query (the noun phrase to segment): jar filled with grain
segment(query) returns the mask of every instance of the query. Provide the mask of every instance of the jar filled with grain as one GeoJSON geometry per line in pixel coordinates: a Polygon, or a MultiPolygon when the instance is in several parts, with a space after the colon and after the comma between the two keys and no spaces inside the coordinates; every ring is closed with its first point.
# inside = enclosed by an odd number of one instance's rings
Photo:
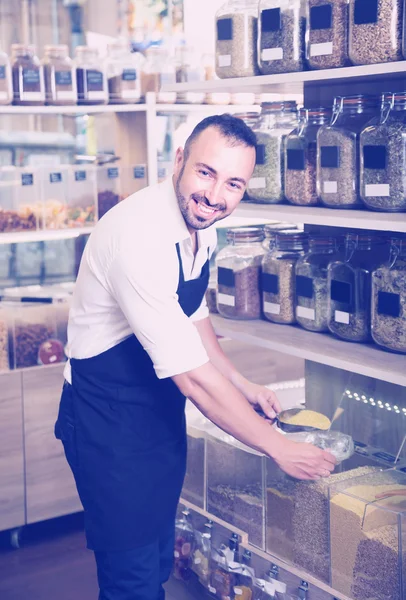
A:
{"type": "Polygon", "coordinates": [[[321,108],[307,109],[303,108],[299,112],[299,126],[287,136],[285,147],[285,196],[288,201],[296,205],[310,206],[319,204],[316,173],[317,169],[317,134],[321,126],[328,124],[331,120],[331,109],[321,108]]]}
{"type": "Polygon", "coordinates": [[[64,45],[51,45],[45,47],[45,54],[42,63],[44,68],[46,103],[52,105],[71,105],[76,104],[77,100],[76,71],[73,62],[69,56],[68,46],[64,45]]]}
{"type": "Polygon", "coordinates": [[[108,45],[108,55],[106,61],[106,69],[109,91],[109,102],[112,104],[135,103],[139,102],[141,98],[141,66],[143,62],[143,56],[139,53],[131,53],[129,44],[121,39],[108,45]]]}
{"type": "Polygon", "coordinates": [[[373,272],[372,277],[372,308],[371,327],[373,340],[380,346],[393,352],[406,353],[406,239],[392,239],[389,261],[373,272]]]}
{"type": "Polygon", "coordinates": [[[298,228],[296,224],[284,222],[278,222],[276,223],[269,223],[264,226],[264,232],[265,238],[263,242],[263,247],[266,252],[270,251],[274,249],[276,244],[276,237],[279,232],[293,230],[298,228]]]}
{"type": "Polygon", "coordinates": [[[306,58],[311,69],[326,69],[342,67],[349,65],[348,44],[348,0],[307,0],[306,41],[306,58]]]}
{"type": "Polygon", "coordinates": [[[297,262],[295,271],[296,277],[296,321],[304,328],[310,331],[321,332],[328,331],[328,306],[327,273],[328,265],[338,258],[339,240],[331,236],[319,236],[309,238],[309,252],[297,262]]]}
{"type": "Polygon", "coordinates": [[[216,257],[217,281],[217,310],[224,317],[236,319],[258,319],[261,315],[261,298],[260,283],[261,267],[264,250],[262,246],[264,235],[262,228],[251,227],[253,228],[240,228],[227,230],[227,246],[220,251],[216,257]]]}
{"type": "Polygon", "coordinates": [[[261,0],[259,4],[258,39],[258,53],[259,67],[262,74],[270,74],[303,71],[304,65],[305,17],[301,0],[261,0]]]}
{"type": "Polygon", "coordinates": [[[93,48],[86,46],[78,46],[75,50],[76,74],[77,80],[78,102],[79,105],[108,104],[108,87],[105,67],[100,58],[97,48],[93,48]]]}
{"type": "Polygon", "coordinates": [[[353,233],[346,235],[344,257],[330,263],[328,270],[328,325],[331,332],[338,337],[347,341],[360,342],[366,342],[371,341],[370,325],[371,321],[371,274],[384,263],[388,248],[385,239],[366,232],[361,234],[353,233]]]}
{"type": "Polygon", "coordinates": [[[317,194],[324,205],[334,208],[356,208],[362,205],[359,192],[359,170],[360,166],[359,147],[359,140],[361,132],[369,121],[378,114],[378,99],[373,96],[357,95],[356,96],[340,97],[335,98],[331,125],[322,126],[319,130],[317,136],[317,194]]]}
{"type": "Polygon", "coordinates": [[[163,85],[172,85],[176,83],[176,66],[175,61],[170,51],[164,47],[152,46],[146,51],[146,60],[142,69],[142,94],[145,96],[148,92],[152,92],[156,94],[156,102],[164,104],[172,104],[176,103],[176,92],[164,92],[160,90],[163,85]]]}
{"type": "Polygon", "coordinates": [[[403,7],[404,0],[349,0],[349,57],[353,64],[362,65],[397,61],[402,59],[403,7]]]}
{"type": "Polygon", "coordinates": [[[4,52],[0,50],[0,105],[7,105],[11,103],[13,99],[12,78],[11,66],[9,56],[4,52]]]}
{"type": "Polygon", "coordinates": [[[383,94],[381,115],[370,121],[362,132],[360,138],[360,190],[361,198],[366,206],[372,210],[388,212],[406,211],[406,155],[403,149],[405,144],[406,130],[406,92],[391,94],[383,94]]]}
{"type": "Polygon", "coordinates": [[[11,61],[12,65],[13,95],[13,103],[17,105],[34,106],[44,105],[45,100],[45,96],[44,73],[43,68],[36,54],[35,46],[22,44],[13,44],[11,61]]]}
{"type": "Polygon", "coordinates": [[[259,74],[257,62],[257,41],[258,19],[258,0],[229,0],[216,12],[216,73],[222,79],[236,77],[249,77],[259,74]]]}
{"type": "Polygon", "coordinates": [[[294,230],[278,232],[276,239],[276,247],[264,256],[262,264],[262,277],[263,311],[265,318],[276,323],[291,324],[296,322],[296,286],[295,267],[299,259],[304,256],[308,248],[308,234],[294,230]]]}
{"type": "Polygon", "coordinates": [[[276,204],[284,201],[284,146],[286,137],[297,127],[297,105],[293,100],[286,102],[272,102],[263,104],[261,115],[253,130],[257,135],[256,164],[253,176],[249,182],[247,189],[249,197],[255,202],[269,204],[276,204]]]}
{"type": "MultiPolygon", "coordinates": [[[[203,63],[202,65],[202,57],[198,54],[194,48],[186,46],[182,46],[176,49],[175,61],[176,63],[176,83],[200,83],[205,81],[205,68],[203,63]]],[[[203,92],[177,92],[177,103],[194,104],[203,104],[207,95],[203,92]]]]}

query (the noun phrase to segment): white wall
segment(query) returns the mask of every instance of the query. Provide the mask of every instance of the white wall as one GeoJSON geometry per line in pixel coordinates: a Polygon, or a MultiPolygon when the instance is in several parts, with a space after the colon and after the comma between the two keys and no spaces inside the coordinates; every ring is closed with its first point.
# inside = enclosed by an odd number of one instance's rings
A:
{"type": "Polygon", "coordinates": [[[203,53],[214,53],[215,37],[215,13],[226,0],[184,0],[184,23],[186,43],[198,49],[203,53]]]}

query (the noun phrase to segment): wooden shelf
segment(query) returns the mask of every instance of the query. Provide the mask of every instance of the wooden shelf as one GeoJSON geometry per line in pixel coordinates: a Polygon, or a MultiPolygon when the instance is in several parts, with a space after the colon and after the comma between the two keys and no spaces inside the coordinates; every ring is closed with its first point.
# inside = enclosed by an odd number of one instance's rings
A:
{"type": "Polygon", "coordinates": [[[395,384],[406,386],[405,356],[383,351],[373,345],[351,343],[339,340],[327,334],[320,334],[309,332],[298,327],[274,324],[263,321],[239,321],[225,319],[217,315],[210,315],[215,330],[218,335],[247,343],[330,366],[395,384]]]}
{"type": "Polygon", "coordinates": [[[47,241],[68,239],[77,237],[81,235],[89,234],[93,231],[94,227],[84,227],[82,228],[77,228],[49,231],[40,230],[36,231],[26,231],[10,233],[0,233],[0,244],[7,244],[25,242],[32,242],[47,241]]]}

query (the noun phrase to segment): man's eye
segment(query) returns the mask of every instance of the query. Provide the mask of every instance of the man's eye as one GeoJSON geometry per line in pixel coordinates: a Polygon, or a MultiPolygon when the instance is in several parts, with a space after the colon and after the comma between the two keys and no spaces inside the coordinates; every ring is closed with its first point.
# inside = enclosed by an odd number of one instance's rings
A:
{"type": "Polygon", "coordinates": [[[205,170],[201,170],[199,171],[203,176],[207,176],[211,174],[207,171],[205,170]]]}
{"type": "Polygon", "coordinates": [[[231,182],[230,184],[230,188],[231,187],[236,190],[241,190],[241,186],[238,184],[231,182]]]}

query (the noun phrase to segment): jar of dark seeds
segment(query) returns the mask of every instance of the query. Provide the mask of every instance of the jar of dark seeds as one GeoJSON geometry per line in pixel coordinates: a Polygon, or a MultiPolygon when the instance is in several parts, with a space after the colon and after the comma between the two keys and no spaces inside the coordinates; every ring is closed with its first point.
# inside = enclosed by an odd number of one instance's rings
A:
{"type": "Polygon", "coordinates": [[[327,269],[330,262],[334,261],[337,257],[339,243],[336,238],[328,236],[318,236],[316,237],[311,237],[309,243],[309,252],[297,262],[295,271],[296,277],[296,320],[302,327],[310,331],[321,332],[328,331],[328,303],[327,280],[327,269]]]}
{"type": "Polygon", "coordinates": [[[401,150],[404,146],[404,141],[406,134],[406,92],[392,94],[383,94],[381,115],[369,122],[360,137],[360,158],[361,162],[360,179],[360,188],[361,198],[367,207],[372,210],[391,212],[402,211],[406,210],[406,154],[401,150]]]}
{"type": "Polygon", "coordinates": [[[46,103],[52,105],[71,105],[76,104],[77,100],[76,74],[73,62],[69,57],[68,48],[66,45],[45,46],[45,55],[43,60],[45,83],[46,103]]]}
{"type": "Polygon", "coordinates": [[[359,192],[359,141],[360,133],[371,119],[378,114],[378,101],[375,97],[358,95],[357,96],[341,97],[335,98],[331,125],[322,126],[319,130],[317,136],[317,194],[324,205],[334,208],[356,208],[362,204],[359,192]]]}
{"type": "Polygon", "coordinates": [[[138,53],[131,53],[129,43],[118,41],[108,44],[108,55],[106,61],[106,71],[108,82],[110,104],[136,103],[140,101],[141,97],[141,72],[142,56],[138,53]]]}
{"type": "Polygon", "coordinates": [[[44,73],[43,68],[35,52],[35,46],[20,44],[14,44],[12,47],[12,71],[14,104],[18,105],[33,106],[43,105],[45,101],[44,73]]]}
{"type": "Polygon", "coordinates": [[[308,248],[308,234],[295,230],[278,232],[276,239],[276,247],[263,257],[262,268],[263,311],[265,318],[276,323],[291,324],[296,322],[296,288],[295,267],[299,259],[304,256],[308,248]]]}
{"type": "Polygon", "coordinates": [[[108,88],[105,67],[100,58],[97,48],[92,48],[85,46],[78,46],[75,50],[76,73],[77,79],[78,104],[82,105],[103,104],[108,104],[108,88]]]}
{"type": "Polygon", "coordinates": [[[310,206],[318,204],[316,171],[317,167],[317,134],[320,127],[330,122],[331,118],[331,110],[324,108],[307,109],[303,108],[299,112],[299,126],[287,136],[285,147],[285,196],[288,201],[296,205],[310,206]]]}
{"type": "Polygon", "coordinates": [[[216,14],[216,73],[220,78],[247,77],[259,74],[257,62],[257,41],[258,19],[258,0],[228,0],[219,10],[216,14]]]}
{"type": "Polygon", "coordinates": [[[328,323],[330,331],[338,337],[348,341],[359,342],[367,342],[371,340],[370,327],[371,301],[371,273],[384,263],[387,253],[387,242],[382,238],[366,233],[358,234],[352,233],[346,236],[344,258],[331,262],[328,268],[328,323]]]}
{"type": "Polygon", "coordinates": [[[287,231],[297,229],[297,225],[293,223],[278,222],[264,225],[264,232],[265,238],[263,242],[264,251],[268,252],[274,249],[276,245],[276,237],[279,232],[287,231]]]}
{"type": "Polygon", "coordinates": [[[363,65],[402,60],[403,0],[349,0],[349,56],[354,65],[363,65]]]}
{"type": "Polygon", "coordinates": [[[392,239],[389,261],[373,272],[372,277],[372,308],[371,327],[373,340],[380,346],[388,350],[401,353],[406,353],[406,239],[392,239]]]}
{"type": "Polygon", "coordinates": [[[261,303],[260,280],[262,259],[264,252],[262,245],[264,234],[262,228],[239,228],[227,230],[227,236],[228,245],[220,251],[216,257],[217,281],[217,310],[224,317],[236,319],[258,319],[261,315],[261,303]]]}
{"type": "Polygon", "coordinates": [[[310,67],[313,69],[326,69],[346,66],[349,64],[348,49],[348,0],[307,0],[306,41],[306,57],[310,67]]]}
{"type": "Polygon", "coordinates": [[[255,202],[269,204],[276,204],[284,201],[284,147],[285,139],[297,125],[297,106],[295,101],[287,102],[272,102],[263,104],[261,115],[253,129],[257,136],[256,164],[253,176],[249,182],[247,189],[249,197],[255,202]]]}
{"type": "Polygon", "coordinates": [[[258,53],[259,67],[262,74],[268,74],[303,71],[304,66],[304,50],[305,20],[301,0],[261,0],[259,4],[258,41],[258,53]]]}

